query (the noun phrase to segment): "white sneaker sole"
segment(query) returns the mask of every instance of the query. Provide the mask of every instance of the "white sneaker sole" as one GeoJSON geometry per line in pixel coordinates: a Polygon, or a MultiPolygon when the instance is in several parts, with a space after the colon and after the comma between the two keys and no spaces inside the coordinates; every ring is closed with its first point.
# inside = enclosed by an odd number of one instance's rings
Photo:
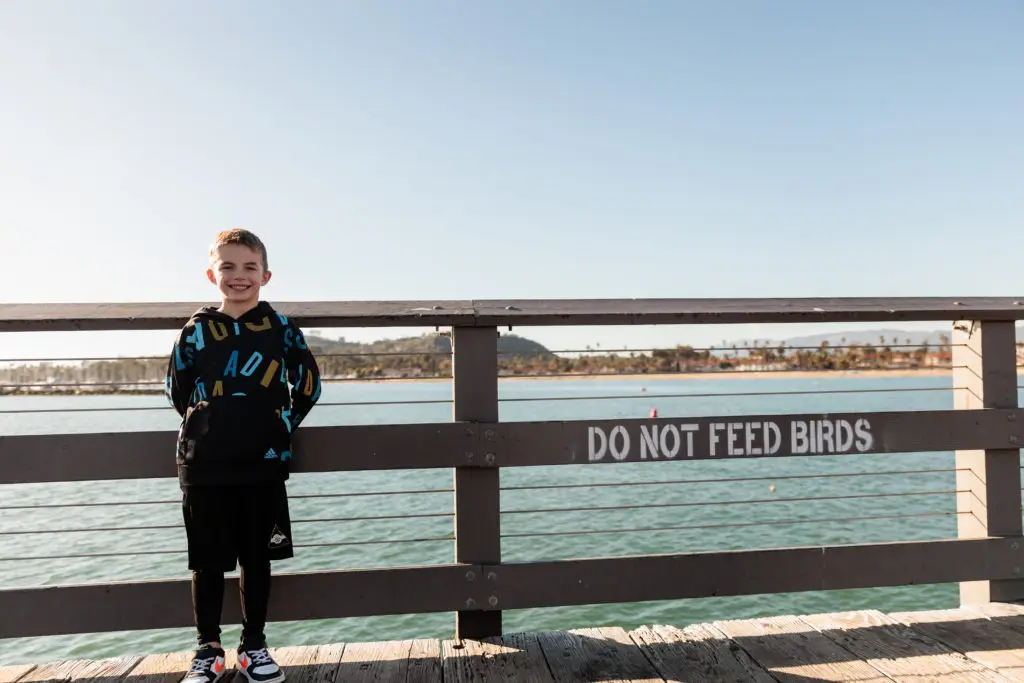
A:
{"type": "MultiPolygon", "coordinates": [[[[219,673],[216,676],[213,680],[208,683],[217,683],[223,679],[228,672],[228,668],[226,667],[219,673]]],[[[206,678],[197,678],[196,681],[202,681],[202,683],[207,683],[206,678]]],[[[186,678],[181,679],[181,683],[186,683],[186,678]]]]}
{"type": "Polygon", "coordinates": [[[242,668],[238,668],[238,672],[250,683],[281,683],[287,679],[283,670],[280,670],[279,675],[273,678],[265,679],[258,679],[251,677],[247,671],[242,668]]]}

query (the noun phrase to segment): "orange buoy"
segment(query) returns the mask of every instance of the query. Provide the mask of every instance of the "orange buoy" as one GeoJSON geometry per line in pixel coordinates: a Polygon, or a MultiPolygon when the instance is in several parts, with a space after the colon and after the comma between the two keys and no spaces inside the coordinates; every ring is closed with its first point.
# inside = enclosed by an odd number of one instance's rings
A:
{"type": "Polygon", "coordinates": [[[658,412],[656,408],[652,408],[649,413],[649,417],[653,419],[658,417],[658,412]]]}

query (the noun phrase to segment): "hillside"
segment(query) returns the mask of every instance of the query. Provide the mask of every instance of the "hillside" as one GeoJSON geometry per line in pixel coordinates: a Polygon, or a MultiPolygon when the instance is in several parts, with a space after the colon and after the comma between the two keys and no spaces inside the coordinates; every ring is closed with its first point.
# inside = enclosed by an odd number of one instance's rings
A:
{"type": "MultiPolygon", "coordinates": [[[[308,345],[317,354],[343,353],[348,354],[407,354],[414,355],[451,353],[451,338],[446,334],[426,334],[418,336],[374,341],[369,343],[360,343],[348,341],[344,337],[337,339],[330,339],[319,336],[311,332],[306,337],[308,345]]],[[[552,352],[538,342],[513,334],[502,334],[497,341],[499,354],[512,356],[519,355],[537,358],[548,358],[553,356],[552,352]]]]}

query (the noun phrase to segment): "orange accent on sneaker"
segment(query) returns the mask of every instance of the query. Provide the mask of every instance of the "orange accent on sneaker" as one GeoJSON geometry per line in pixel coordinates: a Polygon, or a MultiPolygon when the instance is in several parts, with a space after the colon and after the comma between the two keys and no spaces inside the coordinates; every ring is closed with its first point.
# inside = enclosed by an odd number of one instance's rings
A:
{"type": "Polygon", "coordinates": [[[247,668],[249,666],[249,662],[247,656],[243,653],[239,658],[239,663],[243,668],[247,668]]]}
{"type": "Polygon", "coordinates": [[[224,668],[224,663],[222,662],[218,659],[219,660],[215,660],[214,667],[214,672],[216,673],[220,673],[224,668]]]}

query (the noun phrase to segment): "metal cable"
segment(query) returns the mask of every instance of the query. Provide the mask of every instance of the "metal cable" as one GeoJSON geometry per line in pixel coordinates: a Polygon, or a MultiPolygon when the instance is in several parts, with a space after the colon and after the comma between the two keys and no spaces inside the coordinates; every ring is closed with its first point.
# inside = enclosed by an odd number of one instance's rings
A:
{"type": "MultiPolygon", "coordinates": [[[[140,505],[180,505],[182,500],[158,500],[154,501],[122,501],[28,505],[0,506],[0,511],[36,509],[75,508],[140,505]]],[[[415,495],[445,493],[452,493],[455,489],[430,489],[424,490],[386,491],[339,493],[315,494],[288,494],[289,500],[298,499],[310,499],[382,496],[395,495],[415,495]]]]}
{"type": "MultiPolygon", "coordinates": [[[[0,557],[0,562],[17,561],[58,560],[135,556],[187,554],[187,550],[132,551],[103,553],[88,553],[68,555],[54,555],[7,557],[0,557]]],[[[376,540],[329,543],[296,544],[293,548],[310,548],[337,547],[359,545],[420,543],[430,542],[454,541],[454,536],[443,537],[376,540]]]]}
{"type": "Polygon", "coordinates": [[[836,390],[806,390],[784,391],[675,394],[664,394],[650,393],[623,395],[588,396],[534,397],[499,398],[499,402],[517,402],[601,400],[640,399],[693,398],[739,397],[766,396],[801,395],[852,394],[917,392],[954,391],[959,389],[944,387],[912,387],[907,388],[848,389],[836,390]]]}
{"type": "MultiPolygon", "coordinates": [[[[110,412],[141,411],[152,410],[173,410],[173,406],[167,406],[119,407],[71,408],[23,409],[0,410],[0,414],[28,414],[63,413],[110,412]]],[[[441,404],[451,404],[453,399],[427,399],[423,400],[368,401],[328,402],[318,402],[316,407],[361,406],[410,405],[441,404]]]]}
{"type": "MultiPolygon", "coordinates": [[[[677,353],[681,351],[690,352],[735,351],[739,353],[748,353],[763,350],[775,352],[781,347],[777,344],[772,346],[749,347],[735,346],[684,347],[680,349],[672,347],[665,348],[617,349],[555,349],[546,351],[500,352],[504,355],[541,355],[545,353],[557,354],[562,353],[593,354],[611,355],[625,353],[652,353],[656,352],[677,353]]],[[[871,348],[878,350],[904,348],[920,349],[924,345],[918,344],[884,344],[880,346],[871,344],[871,348]]],[[[854,349],[863,349],[868,348],[868,344],[827,345],[827,350],[854,349]]],[[[781,344],[782,348],[786,351],[801,350],[821,350],[821,346],[806,345],[792,346],[781,344]]],[[[940,349],[962,347],[966,344],[951,344],[929,344],[928,349],[940,349]]]]}
{"type": "Polygon", "coordinates": [[[565,484],[514,486],[501,487],[501,491],[585,488],[617,487],[663,485],[687,484],[724,483],[760,481],[779,481],[795,479],[810,479],[915,474],[945,473],[966,471],[970,469],[961,468],[959,469],[931,469],[854,473],[834,473],[799,475],[784,475],[772,477],[743,477],[654,481],[565,484]]]}
{"type": "MultiPolygon", "coordinates": [[[[24,383],[0,383],[0,390],[19,389],[61,388],[104,387],[118,387],[165,386],[165,380],[124,380],[120,381],[104,381],[46,382],[24,383]]],[[[360,377],[321,377],[321,381],[326,384],[343,383],[374,382],[451,379],[451,375],[421,375],[416,376],[360,377]]]]}
{"type": "MultiPolygon", "coordinates": [[[[935,366],[861,368],[804,368],[800,366],[751,370],[684,370],[656,369],[650,371],[598,372],[500,373],[497,378],[504,379],[600,378],[643,377],[673,375],[713,379],[717,376],[742,374],[747,372],[761,374],[781,374],[795,372],[814,372],[824,374],[867,372],[908,372],[963,369],[967,366],[940,365],[935,366]]],[[[87,381],[69,382],[1,383],[0,390],[52,388],[141,387],[165,386],[164,380],[124,380],[93,382],[87,381]]],[[[443,380],[451,379],[450,373],[412,376],[320,377],[324,384],[443,380]]]]}
{"type": "MultiPolygon", "coordinates": [[[[105,356],[83,357],[18,358],[0,358],[0,363],[43,363],[76,362],[150,362],[159,361],[165,363],[169,362],[170,354],[158,356],[116,357],[105,356]]],[[[365,352],[341,352],[315,353],[317,358],[353,357],[366,356],[382,357],[387,356],[452,356],[452,351],[434,351],[400,352],[369,351],[365,352]]]]}
{"type": "Polygon", "coordinates": [[[686,502],[613,506],[535,509],[521,509],[501,511],[501,515],[571,512],[582,512],[686,507],[701,507],[721,505],[725,506],[732,505],[775,503],[836,501],[843,500],[883,498],[909,496],[927,496],[969,493],[969,491],[962,491],[953,490],[945,491],[909,492],[866,494],[859,494],[839,496],[825,496],[786,498],[739,500],[686,502]]]}
{"type": "Polygon", "coordinates": [[[775,526],[820,523],[879,520],[939,516],[952,516],[966,514],[970,512],[935,512],[930,513],[838,518],[807,520],[796,520],[765,522],[733,523],[710,525],[701,525],[654,527],[554,532],[541,532],[514,534],[502,534],[501,538],[520,538],[546,536],[580,535],[631,532],[644,532],[674,530],[697,530],[744,527],[765,526],[775,526]]]}
{"type": "MultiPolygon", "coordinates": [[[[118,356],[23,358],[0,358],[0,363],[38,363],[128,361],[145,362],[168,362],[169,355],[157,356],[118,356]]],[[[604,354],[670,352],[676,352],[677,348],[649,348],[633,349],[557,349],[542,351],[498,351],[499,356],[523,356],[568,353],[604,354]]],[[[380,357],[397,356],[421,356],[426,355],[443,357],[452,355],[451,351],[352,351],[342,352],[316,353],[317,358],[353,357],[366,356],[380,357]]],[[[779,349],[779,345],[758,347],[728,346],[689,347],[685,350],[694,352],[729,351],[748,353],[764,349],[775,352],[779,349]]],[[[907,348],[920,349],[924,345],[904,344],[884,344],[880,346],[872,344],[872,348],[878,350],[888,348],[892,349],[907,348]]],[[[832,350],[868,348],[866,344],[830,345],[826,348],[832,350]]],[[[787,351],[800,350],[821,350],[821,346],[791,346],[783,344],[782,348],[787,351]]],[[[967,346],[964,344],[928,344],[929,349],[953,348],[967,346]]]]}
{"type": "MultiPolygon", "coordinates": [[[[5,531],[0,530],[0,536],[29,535],[65,533],[100,532],[111,532],[163,530],[185,528],[182,523],[167,525],[153,525],[122,527],[100,527],[57,529],[16,530],[5,531]]],[[[312,523],[372,521],[447,517],[453,517],[455,513],[416,513],[418,514],[351,517],[301,519],[292,520],[292,525],[312,523]]]]}
{"type": "Polygon", "coordinates": [[[679,371],[671,370],[655,370],[648,372],[576,372],[554,373],[498,374],[499,379],[563,378],[589,377],[597,379],[623,377],[641,377],[677,375],[682,376],[699,376],[710,379],[723,375],[761,374],[803,372],[812,372],[824,374],[859,372],[910,372],[934,370],[949,370],[960,369],[966,366],[943,366],[916,367],[854,368],[834,368],[833,369],[790,367],[779,369],[744,370],[716,370],[712,371],[690,370],[679,371]]]}
{"type": "MultiPolygon", "coordinates": [[[[930,474],[941,474],[971,471],[968,467],[949,469],[928,469],[849,473],[829,473],[817,474],[695,479],[651,481],[531,485],[501,487],[501,491],[516,491],[618,487],[747,482],[769,482],[795,480],[930,474]]],[[[0,505],[0,511],[75,508],[92,508],[143,505],[181,505],[181,500],[144,500],[140,501],[122,501],[42,504],[28,505],[0,505]]],[[[306,494],[289,494],[289,499],[323,499],[403,495],[426,495],[454,493],[454,488],[434,489],[306,494]]]]}
{"type": "Polygon", "coordinates": [[[107,381],[91,382],[87,381],[75,382],[49,382],[0,384],[0,389],[56,388],[65,387],[109,387],[132,386],[164,386],[166,381],[156,380],[124,380],[122,381],[107,381]]]}

